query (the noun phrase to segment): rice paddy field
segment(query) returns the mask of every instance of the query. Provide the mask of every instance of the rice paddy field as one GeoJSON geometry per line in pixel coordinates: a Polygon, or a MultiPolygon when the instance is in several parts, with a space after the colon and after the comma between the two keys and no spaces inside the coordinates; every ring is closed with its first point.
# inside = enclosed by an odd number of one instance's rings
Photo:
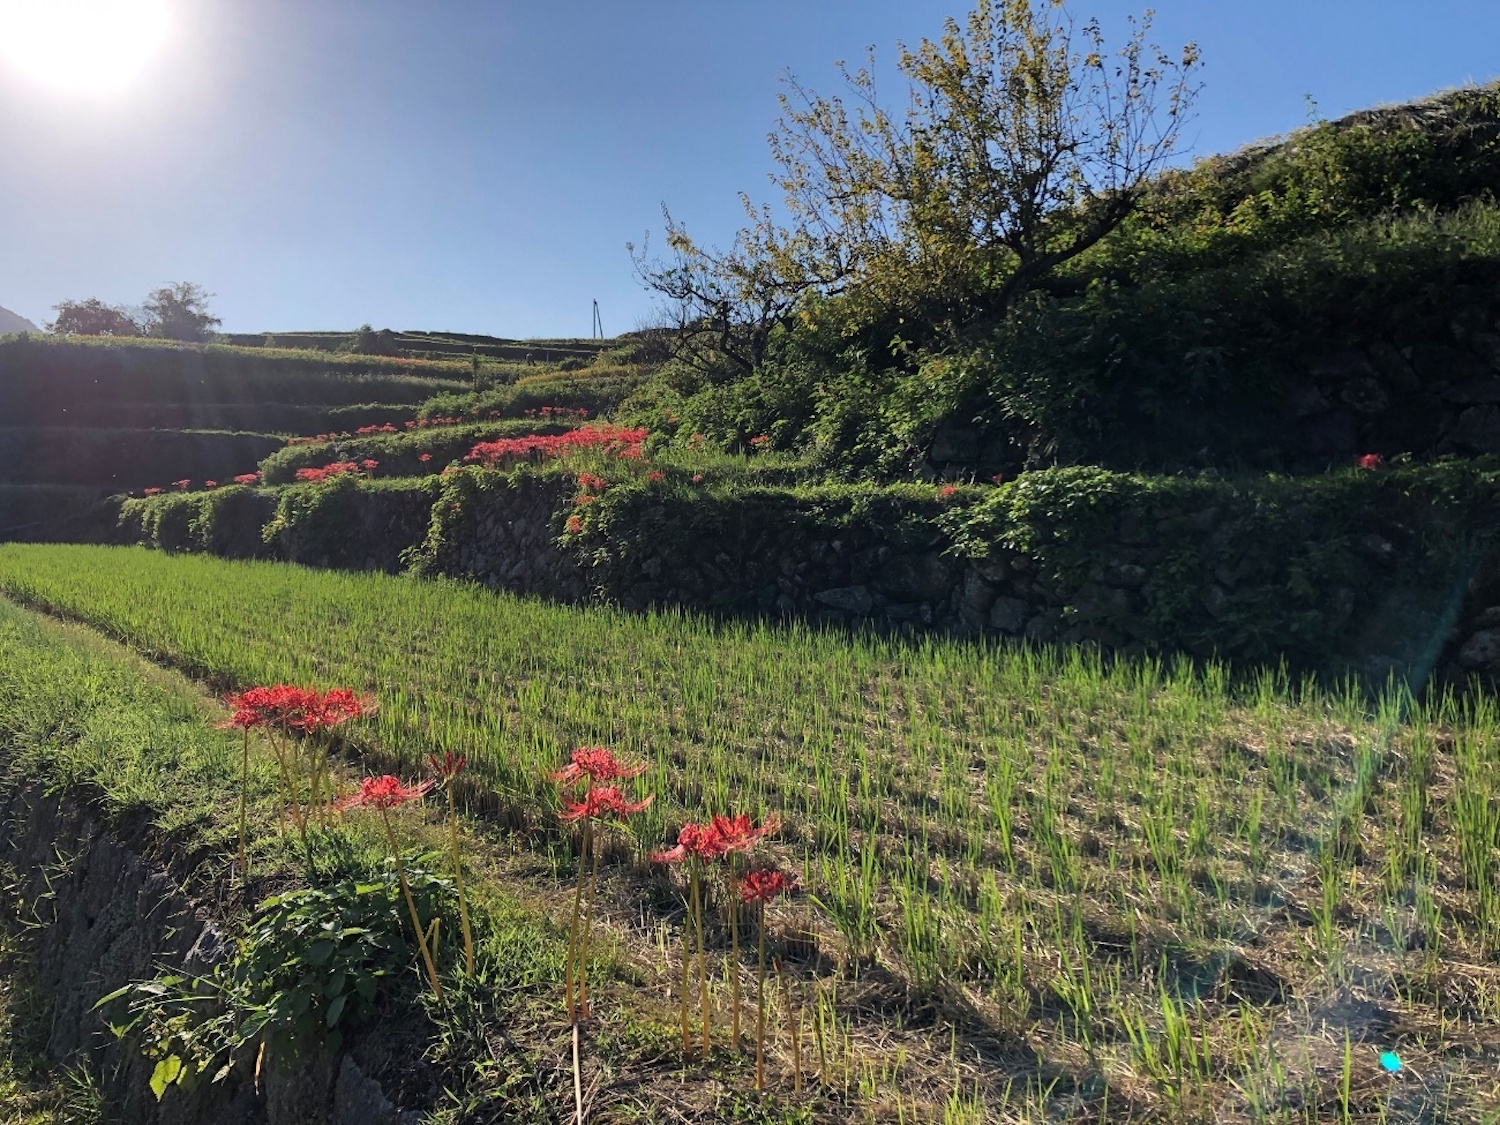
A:
{"type": "MultiPolygon", "coordinates": [[[[669,1032],[635,1098],[603,1101],[597,1120],[725,1120],[686,1114],[694,1084],[727,1080],[670,1052],[683,909],[673,873],[648,861],[688,820],[740,812],[783,819],[771,848],[801,889],[768,911],[770,941],[788,976],[773,1002],[772,1108],[752,1120],[911,1122],[1500,1122],[1500,717],[1490,696],[1416,698],[1404,687],[1292,683],[1283,675],[950,640],[892,638],[524,601],[459,584],[96,547],[0,545],[0,592],[17,605],[78,622],[219,692],[270,682],[352,687],[375,696],[380,711],[349,735],[345,769],[418,776],[429,752],[468,757],[467,825],[508,848],[541,902],[553,901],[567,878],[576,830],[558,820],[557,789],[547,777],[575,746],[606,745],[650,765],[632,791],[655,798],[606,855],[605,922],[632,970],[644,1021],[663,1011],[669,1032]]],[[[730,949],[716,901],[709,939],[721,967],[730,949]]]]}

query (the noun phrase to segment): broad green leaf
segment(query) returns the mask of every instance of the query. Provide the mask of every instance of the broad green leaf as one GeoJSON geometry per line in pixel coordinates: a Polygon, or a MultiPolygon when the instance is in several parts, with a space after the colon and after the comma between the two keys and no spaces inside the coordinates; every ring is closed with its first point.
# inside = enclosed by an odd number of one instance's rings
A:
{"type": "Polygon", "coordinates": [[[175,1055],[169,1055],[157,1063],[150,1079],[150,1087],[157,1100],[161,1100],[167,1088],[180,1080],[183,1068],[181,1059],[175,1055]]]}

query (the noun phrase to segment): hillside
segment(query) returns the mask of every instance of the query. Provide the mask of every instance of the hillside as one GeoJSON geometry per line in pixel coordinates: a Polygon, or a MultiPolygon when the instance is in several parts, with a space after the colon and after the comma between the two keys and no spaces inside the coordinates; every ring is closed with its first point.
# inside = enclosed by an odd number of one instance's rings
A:
{"type": "Polygon", "coordinates": [[[39,332],[38,327],[25,318],[18,315],[0,306],[0,336],[24,332],[39,332]]]}
{"type": "Polygon", "coordinates": [[[414,417],[419,404],[434,394],[472,387],[470,365],[226,347],[180,345],[162,341],[95,341],[40,336],[0,342],[0,392],[8,403],[0,433],[0,535],[10,538],[97,538],[112,535],[115,508],[107,496],[182,481],[224,481],[255,470],[258,461],[283,446],[288,435],[403,422],[414,417]]]}
{"type": "Polygon", "coordinates": [[[601,343],[390,333],[390,357],[349,352],[365,333],[308,333],[194,348],[135,341],[1,341],[0,537],[107,542],[0,545],[0,732],[16,767],[0,780],[13,899],[47,904],[22,929],[54,999],[48,1050],[99,1070],[99,1096],[197,1120],[256,1120],[262,1104],[360,1105],[353,1119],[771,1125],[1494,1122],[1500,1049],[1500,235],[1500,85],[1353,116],[1160,177],[1129,221],[997,315],[956,324],[844,295],[808,299],[751,373],[648,333],[601,343]]]}
{"type": "MultiPolygon", "coordinates": [[[[1492,400],[1497,361],[1495,283],[1500,274],[1500,85],[1447,93],[1415,104],[1364,112],[1159,177],[1124,225],[1020,298],[1001,319],[976,317],[955,331],[913,309],[845,295],[806,303],[802,323],[778,336],[762,369],[745,379],[729,363],[670,369],[637,403],[642,409],[671,410],[685,428],[734,447],[761,433],[844,477],[985,479],[1050,464],[1096,464],[1124,470],[1318,471],[1368,452],[1471,455],[1500,446],[1492,400]]],[[[982,309],[983,290],[964,299],[982,309]]]]}

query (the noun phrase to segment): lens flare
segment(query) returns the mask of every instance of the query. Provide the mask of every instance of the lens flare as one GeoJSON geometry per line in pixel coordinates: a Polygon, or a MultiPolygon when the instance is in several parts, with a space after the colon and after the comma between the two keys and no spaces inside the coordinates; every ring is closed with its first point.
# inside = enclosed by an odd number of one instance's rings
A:
{"type": "Polygon", "coordinates": [[[7,68],[39,84],[72,93],[105,94],[121,91],[161,49],[171,29],[166,0],[0,0],[0,57],[7,68]]]}

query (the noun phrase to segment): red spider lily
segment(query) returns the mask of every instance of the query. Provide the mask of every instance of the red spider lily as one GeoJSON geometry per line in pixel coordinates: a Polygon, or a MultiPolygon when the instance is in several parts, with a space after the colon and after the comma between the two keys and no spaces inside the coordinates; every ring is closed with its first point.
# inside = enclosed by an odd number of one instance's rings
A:
{"type": "Polygon", "coordinates": [[[946,501],[952,498],[957,494],[958,490],[956,486],[949,484],[938,489],[937,494],[938,499],[946,501]]]}
{"type": "Polygon", "coordinates": [[[711,822],[704,824],[687,823],[680,831],[677,845],[664,851],[653,853],[652,858],[654,862],[671,863],[681,862],[690,856],[706,862],[724,855],[725,850],[722,839],[711,822]]]}
{"type": "Polygon", "coordinates": [[[577,482],[580,488],[587,490],[591,489],[601,492],[606,491],[610,486],[610,482],[606,479],[588,472],[578,473],[577,482]]]}
{"type": "Polygon", "coordinates": [[[645,764],[625,762],[618,758],[611,749],[602,746],[578,747],[572,752],[570,763],[562,769],[549,774],[549,780],[559,784],[572,784],[587,778],[591,783],[608,782],[630,779],[640,775],[648,768],[645,764]]]}
{"type": "Polygon", "coordinates": [[[378,467],[379,463],[377,460],[367,458],[361,461],[361,468],[366,471],[372,471],[378,467]]]}
{"type": "Polygon", "coordinates": [[[346,462],[333,462],[319,468],[304,468],[296,470],[294,478],[298,481],[317,483],[339,475],[359,473],[363,470],[359,463],[350,461],[346,462]]]}
{"type": "Polygon", "coordinates": [[[574,534],[578,534],[582,532],[583,528],[581,517],[575,515],[568,518],[566,522],[566,528],[569,533],[574,534]]]}
{"type": "Polygon", "coordinates": [[[385,810],[422,798],[433,786],[433,782],[425,781],[409,787],[403,785],[399,779],[391,774],[378,777],[366,777],[361,782],[359,791],[339,801],[337,807],[343,809],[364,806],[385,810]]]}
{"type": "Polygon", "coordinates": [[[1007,479],[1004,473],[997,473],[990,478],[991,483],[998,486],[1004,483],[1007,479]]]}
{"type": "MultiPolygon", "coordinates": [[[[714,847],[728,859],[728,880],[731,893],[730,901],[731,964],[738,964],[739,934],[738,904],[733,894],[736,883],[736,854],[751,848],[761,839],[775,830],[778,826],[775,820],[769,819],[757,828],[746,813],[735,816],[715,816],[709,821],[714,847]]],[[[737,1050],[740,1040],[740,995],[738,974],[731,976],[732,1010],[732,1041],[737,1050]]]]}
{"type": "Polygon", "coordinates": [[[316,704],[305,713],[297,725],[308,732],[335,727],[353,719],[361,718],[373,711],[373,701],[367,697],[359,697],[351,689],[332,689],[317,698],[316,704]]]}
{"type": "Polygon", "coordinates": [[[429,764],[434,773],[444,781],[449,781],[463,771],[466,765],[466,757],[462,755],[454,755],[452,751],[445,751],[441,763],[435,754],[429,754],[428,759],[429,764]]]}
{"type": "Polygon", "coordinates": [[[747,850],[764,837],[773,833],[779,828],[779,823],[772,817],[756,828],[748,815],[742,814],[734,817],[714,816],[710,822],[712,831],[716,837],[724,854],[747,850]]]}
{"type": "Polygon", "coordinates": [[[658,470],[654,470],[648,474],[648,481],[652,483],[661,482],[664,478],[664,474],[658,470]]]}
{"type": "Polygon", "coordinates": [[[417,939],[421,959],[427,971],[429,982],[436,996],[442,998],[442,988],[438,977],[433,950],[428,944],[427,935],[410,889],[397,838],[389,814],[390,810],[408,802],[421,799],[435,784],[429,780],[409,787],[392,775],[362,778],[358,792],[338,802],[337,807],[341,810],[357,807],[373,808],[379,811],[400,884],[417,939]]]}
{"type": "Polygon", "coordinates": [[[758,929],[757,1029],[756,1059],[757,1069],[757,1089],[765,1090],[765,1008],[766,944],[765,911],[767,903],[776,896],[791,888],[792,880],[784,873],[774,867],[750,871],[739,884],[740,896],[746,904],[752,903],[757,907],[758,929]]]}
{"type": "Polygon", "coordinates": [[[222,725],[226,727],[244,727],[278,723],[291,727],[300,727],[305,716],[319,706],[320,698],[317,692],[288,685],[276,685],[269,687],[255,687],[227,698],[226,703],[236,713],[230,721],[222,725]]]}
{"type": "Polygon", "coordinates": [[[433,456],[429,453],[421,453],[418,458],[419,462],[424,464],[430,462],[433,456]]]}
{"type": "Polygon", "coordinates": [[[762,448],[770,443],[771,439],[769,435],[763,434],[749,439],[749,445],[756,450],[762,448]]]}
{"type": "Polygon", "coordinates": [[[783,872],[773,868],[753,870],[747,873],[739,883],[739,890],[742,901],[748,904],[755,903],[764,903],[793,887],[794,883],[793,879],[783,872]]]}
{"type": "Polygon", "coordinates": [[[206,489],[211,490],[217,487],[218,482],[213,480],[204,480],[204,487],[206,489]]]}
{"type": "Polygon", "coordinates": [[[695,484],[701,484],[704,480],[704,474],[700,473],[695,473],[692,478],[692,482],[695,484]]]}
{"type": "Polygon", "coordinates": [[[598,785],[590,788],[581,801],[567,801],[559,817],[563,822],[571,822],[586,818],[601,819],[606,815],[614,815],[623,818],[641,811],[651,804],[655,797],[649,795],[642,801],[633,803],[626,800],[620,789],[613,785],[598,785]]]}
{"type": "Polygon", "coordinates": [[[640,445],[649,436],[646,428],[632,429],[607,424],[574,430],[558,435],[531,435],[478,443],[465,458],[467,462],[497,465],[509,460],[554,457],[573,451],[594,448],[608,452],[613,451],[622,456],[639,456],[640,445]]]}
{"type": "Polygon", "coordinates": [[[234,483],[241,485],[253,485],[259,483],[260,479],[259,471],[243,474],[233,477],[234,483]]]}
{"type": "Polygon", "coordinates": [[[153,496],[162,494],[163,489],[156,487],[149,487],[144,490],[144,496],[153,496]]]}
{"type": "Polygon", "coordinates": [[[1377,470],[1382,467],[1384,460],[1383,456],[1379,454],[1371,453],[1357,457],[1356,463],[1360,468],[1372,471],[1377,470]]]}
{"type": "Polygon", "coordinates": [[[172,487],[186,491],[191,485],[191,480],[186,479],[172,482],[172,487]]]}

